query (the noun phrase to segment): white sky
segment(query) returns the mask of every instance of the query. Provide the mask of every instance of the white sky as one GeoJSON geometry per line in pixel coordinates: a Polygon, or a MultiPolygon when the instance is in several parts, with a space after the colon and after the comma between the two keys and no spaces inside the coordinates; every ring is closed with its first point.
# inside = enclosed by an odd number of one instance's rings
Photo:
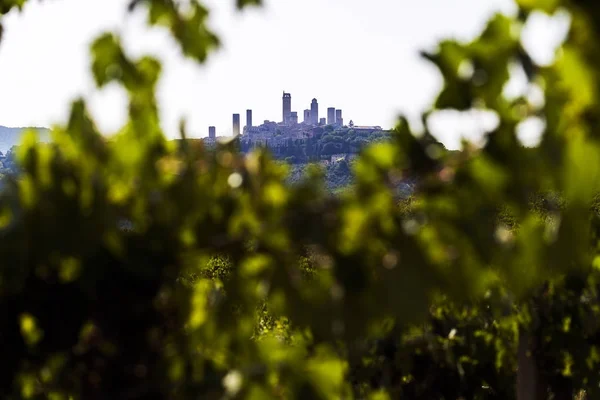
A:
{"type": "MultiPolygon", "coordinates": [[[[220,36],[223,45],[202,67],[184,59],[162,29],[149,30],[145,28],[142,13],[126,14],[126,0],[54,0],[40,2],[31,0],[21,13],[11,12],[4,20],[5,34],[0,46],[0,126],[48,126],[66,119],[70,100],[81,94],[90,100],[92,111],[101,129],[107,134],[116,130],[124,121],[125,101],[119,88],[111,87],[97,94],[89,72],[88,45],[102,30],[112,30],[122,33],[128,50],[137,55],[149,52],[164,60],[164,72],[158,91],[164,128],[169,136],[176,137],[179,118],[186,117],[190,136],[198,137],[207,136],[209,125],[216,125],[218,136],[231,134],[231,113],[240,113],[245,126],[245,109],[253,108],[255,125],[266,119],[280,121],[282,90],[292,93],[292,110],[297,111],[300,118],[314,96],[319,100],[320,116],[325,116],[326,107],[342,108],[345,122],[351,120],[360,125],[380,125],[385,128],[392,127],[399,112],[415,115],[430,103],[440,87],[441,79],[433,67],[418,57],[418,50],[431,48],[442,38],[453,37],[469,39],[479,32],[487,18],[496,10],[514,12],[512,0],[312,0],[265,0],[265,8],[236,13],[232,0],[204,0],[211,9],[210,24],[220,36]]],[[[456,129],[446,129],[437,135],[448,147],[457,148],[460,134],[456,129]]]]}

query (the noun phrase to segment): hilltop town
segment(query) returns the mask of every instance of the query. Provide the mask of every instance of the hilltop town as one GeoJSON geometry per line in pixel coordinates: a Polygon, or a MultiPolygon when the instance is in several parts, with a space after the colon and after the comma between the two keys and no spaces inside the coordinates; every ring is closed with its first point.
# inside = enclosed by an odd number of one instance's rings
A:
{"type": "MultiPolygon", "coordinates": [[[[352,179],[349,167],[362,148],[371,143],[389,139],[391,133],[378,126],[367,126],[355,125],[352,119],[345,125],[341,110],[329,106],[326,111],[326,117],[319,117],[319,102],[313,98],[310,107],[304,110],[302,122],[298,120],[298,113],[292,110],[292,95],[283,91],[282,102],[282,117],[280,122],[266,120],[260,125],[253,124],[253,113],[251,109],[246,110],[246,123],[242,129],[240,114],[233,114],[231,131],[239,140],[240,151],[247,153],[258,147],[267,147],[274,157],[291,165],[290,179],[295,180],[302,176],[306,163],[320,163],[325,169],[327,186],[333,189],[346,186],[351,183],[352,179]]],[[[0,176],[17,172],[12,147],[19,144],[24,128],[6,128],[0,126],[0,176]]],[[[201,140],[210,148],[215,146],[218,138],[216,126],[209,126],[209,136],[201,140]]],[[[40,135],[39,140],[43,142],[49,141],[49,129],[36,128],[40,135]]],[[[232,137],[228,134],[220,137],[232,137]]]]}
{"type": "MultiPolygon", "coordinates": [[[[352,119],[345,125],[341,109],[327,107],[326,117],[320,117],[318,100],[313,98],[310,107],[303,111],[303,121],[299,121],[297,111],[292,111],[292,95],[284,91],[282,98],[282,118],[281,122],[266,120],[260,125],[254,125],[252,109],[246,110],[246,125],[241,129],[240,117],[238,113],[233,114],[232,123],[233,136],[240,136],[241,150],[245,152],[259,146],[268,147],[276,157],[285,159],[292,163],[324,160],[341,155],[357,154],[365,144],[383,139],[389,136],[389,132],[385,131],[379,126],[365,126],[355,125],[352,119]]],[[[215,126],[209,126],[209,136],[203,140],[210,146],[217,141],[217,131],[215,126]]]]}

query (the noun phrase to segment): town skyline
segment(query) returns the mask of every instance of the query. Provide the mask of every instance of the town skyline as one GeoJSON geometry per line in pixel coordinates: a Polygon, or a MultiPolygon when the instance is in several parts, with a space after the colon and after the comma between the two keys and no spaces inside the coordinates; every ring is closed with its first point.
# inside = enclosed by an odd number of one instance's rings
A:
{"type": "MultiPolygon", "coordinates": [[[[252,108],[246,108],[245,113],[237,112],[232,112],[232,123],[227,127],[219,127],[210,124],[207,128],[207,137],[213,139],[217,137],[229,137],[243,134],[254,133],[259,133],[258,129],[251,130],[254,128],[263,128],[263,130],[271,130],[264,127],[268,125],[271,127],[276,126],[281,128],[290,127],[297,125],[302,125],[305,127],[312,127],[330,125],[335,127],[354,126],[354,121],[351,119],[346,119],[347,125],[344,124],[343,109],[329,106],[325,107],[319,104],[318,98],[314,97],[310,101],[308,108],[304,108],[302,112],[293,107],[293,99],[292,94],[283,90],[281,108],[282,112],[281,119],[265,119],[255,118],[254,112],[252,108]],[[245,114],[245,124],[241,121],[245,114]]],[[[381,131],[381,125],[366,125],[361,125],[366,128],[371,127],[381,131]]],[[[300,105],[300,109],[304,106],[300,105]]]]}
{"type": "MultiPolygon", "coordinates": [[[[0,124],[8,126],[48,126],[66,121],[70,100],[84,95],[101,131],[108,134],[117,131],[125,120],[126,98],[121,88],[112,85],[98,93],[89,73],[89,43],[102,31],[115,31],[122,36],[125,50],[134,58],[149,53],[163,61],[163,74],[156,90],[163,128],[170,138],[178,137],[179,119],[186,118],[189,137],[206,137],[208,126],[229,127],[233,110],[243,114],[247,108],[252,108],[255,120],[274,119],[281,102],[279,94],[284,89],[304,104],[315,96],[324,107],[331,105],[344,110],[345,119],[351,116],[355,123],[374,124],[392,128],[399,113],[403,113],[418,120],[419,113],[429,105],[440,88],[441,80],[434,67],[419,57],[419,51],[432,48],[438,40],[447,37],[469,40],[479,32],[488,16],[499,9],[509,12],[515,8],[511,0],[458,0],[450,5],[442,0],[425,0],[416,4],[383,0],[346,0],[266,1],[266,7],[237,14],[232,4],[211,0],[204,2],[210,10],[210,25],[222,39],[223,46],[210,56],[206,64],[200,67],[184,59],[162,29],[147,30],[142,12],[136,12],[126,18],[126,0],[62,0],[53,2],[28,2],[21,13],[11,12],[3,21],[4,35],[0,48],[0,86],[3,90],[0,100],[0,124]],[[455,19],[451,15],[465,15],[469,18],[455,19]],[[39,74],[39,65],[44,65],[44,74],[39,74]],[[66,18],[75,13],[79,18],[66,18]]],[[[460,142],[455,130],[448,129],[440,139],[454,147],[460,142]]]]}

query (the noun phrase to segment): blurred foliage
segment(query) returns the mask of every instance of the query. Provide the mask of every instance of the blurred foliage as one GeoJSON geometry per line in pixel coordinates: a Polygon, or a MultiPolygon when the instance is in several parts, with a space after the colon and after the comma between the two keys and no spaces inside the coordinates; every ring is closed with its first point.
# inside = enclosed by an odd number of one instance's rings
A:
{"type": "MultiPolygon", "coordinates": [[[[0,398],[103,399],[228,398],[523,399],[598,397],[600,349],[598,322],[600,149],[598,139],[600,52],[600,6],[584,0],[519,0],[518,16],[495,15],[473,42],[445,41],[424,56],[438,67],[445,84],[432,109],[424,114],[425,131],[416,136],[402,117],[388,140],[367,147],[353,166],[354,184],[336,197],[327,193],[321,169],[311,166],[296,184],[287,186],[289,168],[260,149],[243,156],[238,138],[207,152],[200,142],[166,140],[160,126],[155,91],[162,67],[155,58],[128,56],[116,34],[104,33],[91,45],[91,69],[99,90],[111,83],[122,85],[128,95],[128,122],[108,141],[97,129],[82,98],[73,102],[67,123],[53,128],[51,144],[39,144],[31,131],[16,152],[20,175],[6,177],[0,196],[0,398]],[[443,109],[489,111],[499,119],[481,149],[467,143],[461,151],[446,158],[428,130],[428,117],[443,109]],[[569,13],[570,31],[550,65],[536,65],[520,41],[531,15],[569,13]],[[526,72],[529,89],[543,92],[543,103],[526,95],[508,99],[503,93],[514,66],[526,72]],[[545,128],[539,146],[525,149],[516,133],[521,123],[534,116],[545,120],[545,128]],[[395,191],[398,182],[409,178],[417,182],[411,198],[399,199],[395,191]]],[[[137,0],[129,6],[148,13],[148,24],[168,29],[184,55],[203,62],[219,42],[206,26],[208,11],[194,0],[186,7],[172,0],[137,0]]],[[[0,0],[0,15],[21,7],[25,1],[0,0]]],[[[238,0],[237,7],[259,3],[238,0]]]]}

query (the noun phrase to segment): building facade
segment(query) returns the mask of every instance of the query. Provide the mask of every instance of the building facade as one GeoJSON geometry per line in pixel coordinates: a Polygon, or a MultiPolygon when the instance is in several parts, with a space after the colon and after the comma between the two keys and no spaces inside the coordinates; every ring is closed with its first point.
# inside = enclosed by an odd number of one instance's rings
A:
{"type": "Polygon", "coordinates": [[[303,122],[306,124],[311,124],[312,122],[311,116],[311,112],[309,109],[305,109],[307,110],[304,110],[304,115],[303,122]]]}
{"type": "Polygon", "coordinates": [[[216,127],[214,126],[209,126],[209,138],[214,139],[216,138],[216,127]]]}

